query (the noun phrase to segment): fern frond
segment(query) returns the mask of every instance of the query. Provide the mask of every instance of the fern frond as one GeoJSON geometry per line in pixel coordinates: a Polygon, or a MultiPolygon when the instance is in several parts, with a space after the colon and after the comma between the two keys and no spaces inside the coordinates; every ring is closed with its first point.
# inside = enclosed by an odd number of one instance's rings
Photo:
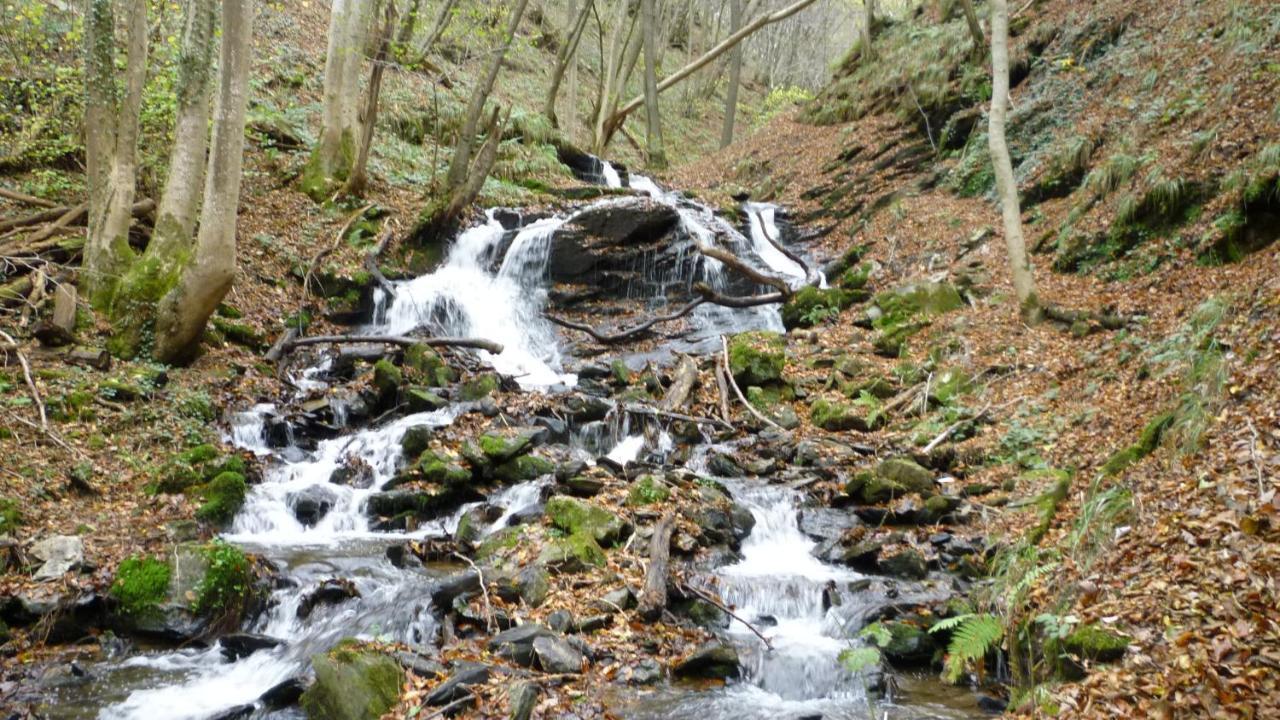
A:
{"type": "Polygon", "coordinates": [[[984,613],[969,616],[956,628],[948,647],[948,655],[944,669],[944,675],[949,682],[956,683],[971,662],[981,662],[989,650],[996,646],[1003,636],[1004,629],[998,618],[991,614],[984,613]]]}
{"type": "Polygon", "coordinates": [[[948,631],[964,623],[976,615],[973,613],[965,613],[949,618],[941,620],[931,626],[928,630],[930,634],[948,631]]]}
{"type": "Polygon", "coordinates": [[[849,648],[841,652],[838,658],[840,663],[850,672],[857,673],[880,662],[881,654],[879,650],[874,647],[865,646],[856,648],[849,648]]]}

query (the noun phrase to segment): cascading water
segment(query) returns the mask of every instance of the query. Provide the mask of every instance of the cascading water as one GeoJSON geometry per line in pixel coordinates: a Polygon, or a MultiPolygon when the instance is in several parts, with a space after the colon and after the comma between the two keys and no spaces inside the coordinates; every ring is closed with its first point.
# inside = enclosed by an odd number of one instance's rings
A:
{"type": "MultiPolygon", "coordinates": [[[[292,586],[274,592],[270,608],[248,630],[284,641],[235,662],[225,662],[218,647],[143,654],[93,669],[99,679],[49,709],[49,718],[129,720],[197,720],[252,702],[276,684],[307,673],[310,657],[348,636],[383,637],[417,646],[429,645],[437,628],[426,599],[439,575],[427,568],[401,569],[384,554],[388,539],[442,535],[452,531],[469,505],[410,534],[371,530],[364,507],[370,495],[385,487],[401,466],[400,437],[415,425],[449,425],[465,408],[456,404],[444,410],[416,414],[319,442],[313,450],[267,448],[264,423],[275,407],[261,404],[234,417],[226,440],[262,457],[268,462],[263,482],[255,486],[225,538],[276,563],[292,586]],[[334,606],[321,606],[305,619],[298,617],[299,598],[334,576],[352,580],[360,596],[334,606]],[[311,492],[321,494],[328,511],[308,526],[295,513],[297,501],[311,492]],[[334,472],[355,458],[368,471],[362,488],[333,483],[334,472]]],[[[864,718],[869,707],[859,679],[841,669],[835,658],[849,640],[837,616],[823,610],[822,592],[826,583],[854,579],[854,573],[823,564],[808,554],[813,543],[796,526],[797,493],[783,488],[739,483],[730,490],[756,517],[756,528],[743,544],[741,562],[722,568],[710,580],[745,617],[771,619],[774,650],[769,653],[742,624],[734,622],[729,633],[747,657],[747,680],[712,692],[680,691],[651,714],[637,707],[635,717],[765,718],[790,717],[864,718]]],[[[510,233],[492,210],[482,223],[459,234],[441,266],[429,274],[375,292],[374,319],[361,331],[371,335],[430,334],[479,337],[502,343],[504,351],[481,358],[528,389],[547,390],[574,384],[576,377],[564,369],[556,331],[541,315],[548,291],[547,266],[553,235],[569,218],[538,219],[510,233]]],[[[746,237],[708,209],[663,190],[647,177],[630,175],[630,187],[678,210],[681,226],[673,269],[650,285],[661,289],[700,280],[722,290],[730,282],[722,265],[693,252],[697,244],[725,243],[735,253],[798,284],[805,271],[768,242],[779,237],[773,205],[748,205],[750,231],[746,237]]],[[[576,439],[577,449],[626,466],[647,450],[661,461],[674,447],[666,431],[640,433],[616,412],[614,425],[599,423],[576,439]]],[[[782,329],[776,307],[732,310],[706,304],[692,318],[703,340],[746,329],[782,329]]],[[[514,514],[542,501],[547,480],[514,485],[486,501],[502,510],[484,532],[504,528],[514,514]]],[[[299,386],[322,389],[329,366],[326,361],[302,373],[299,386]]],[[[602,162],[599,175],[612,187],[622,186],[618,171],[602,162]]],[[[257,717],[297,717],[296,711],[267,712],[259,707],[257,717]]]]}

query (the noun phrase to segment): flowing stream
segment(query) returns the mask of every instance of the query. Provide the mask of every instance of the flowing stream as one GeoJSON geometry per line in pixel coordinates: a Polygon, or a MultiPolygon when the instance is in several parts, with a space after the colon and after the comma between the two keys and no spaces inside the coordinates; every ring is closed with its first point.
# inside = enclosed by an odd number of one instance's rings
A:
{"type": "MultiPolygon", "coordinates": [[[[441,536],[453,530],[462,511],[406,534],[372,530],[364,508],[367,498],[390,481],[401,463],[400,438],[409,426],[448,424],[469,408],[458,403],[436,412],[414,414],[319,442],[312,450],[268,448],[265,422],[275,408],[264,404],[234,415],[226,440],[263,458],[266,471],[224,538],[278,564],[289,585],[275,591],[271,606],[248,630],[284,641],[233,663],[224,659],[220,647],[143,652],[88,668],[90,680],[58,691],[45,709],[51,718],[122,720],[207,720],[239,708],[242,717],[301,718],[298,708],[275,711],[249,707],[275,685],[308,672],[310,657],[348,636],[383,638],[422,647],[433,643],[437,628],[428,604],[431,589],[449,570],[398,569],[386,558],[386,546],[399,538],[441,536]],[[305,620],[298,616],[300,597],[335,575],[353,581],[361,596],[335,605],[320,605],[305,620]],[[322,492],[332,508],[315,525],[305,526],[293,514],[299,496],[322,492]],[[329,477],[351,456],[369,466],[371,480],[365,489],[332,483],[329,477]]],[[[743,543],[741,560],[704,577],[745,617],[760,623],[775,648],[769,652],[745,625],[735,621],[726,633],[741,648],[746,677],[717,690],[667,685],[648,691],[625,689],[619,712],[636,718],[773,718],[970,717],[972,707],[949,698],[904,707],[867,698],[865,678],[842,669],[837,657],[856,631],[856,594],[846,593],[841,611],[827,606],[823,589],[863,580],[854,572],[822,563],[809,554],[815,542],[799,531],[797,490],[758,481],[724,479],[733,496],[755,514],[755,529],[743,543]]],[[[431,274],[395,284],[392,293],[378,293],[368,334],[404,334],[423,329],[436,334],[484,337],[505,346],[500,354],[480,353],[483,360],[533,392],[553,392],[578,382],[566,368],[556,330],[541,316],[548,294],[547,270],[552,234],[572,217],[542,218],[507,230],[494,210],[485,221],[457,235],[443,264],[431,274]]],[[[771,244],[780,234],[774,206],[748,204],[749,233],[742,234],[707,209],[634,174],[629,186],[679,210],[679,241],[690,253],[696,243],[724,243],[734,253],[799,284],[805,270],[771,244]]],[[[756,328],[782,330],[776,307],[734,310],[704,304],[695,314],[685,348],[705,347],[720,334],[756,328]]],[[[645,436],[624,426],[582,433],[573,443],[625,465],[647,452],[664,458],[673,443],[665,431],[657,434],[656,447],[646,447],[645,436]]],[[[488,531],[503,528],[512,514],[538,502],[548,480],[513,485],[487,500],[503,510],[488,531]]],[[[719,263],[697,256],[660,282],[687,285],[696,280],[720,287],[729,280],[719,263]]],[[[328,365],[320,365],[297,379],[303,387],[322,387],[328,365]]],[[[600,173],[609,185],[621,185],[619,174],[605,162],[600,173]]]]}

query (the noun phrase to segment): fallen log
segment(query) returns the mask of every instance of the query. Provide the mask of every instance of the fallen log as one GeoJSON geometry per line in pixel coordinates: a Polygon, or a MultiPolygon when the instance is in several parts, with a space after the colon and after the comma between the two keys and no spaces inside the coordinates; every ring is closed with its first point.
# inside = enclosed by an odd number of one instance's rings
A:
{"type": "Polygon", "coordinates": [[[12,229],[32,226],[57,220],[68,211],[71,207],[57,207],[22,217],[0,220],[0,232],[6,232],[12,229]]]}
{"type": "Polygon", "coordinates": [[[728,383],[742,404],[752,415],[766,424],[780,431],[786,432],[781,426],[758,411],[747,399],[742,392],[736,381],[732,376],[727,341],[726,337],[722,335],[722,368],[728,383]]]}
{"type": "Polygon", "coordinates": [[[18,191],[0,187],[0,197],[19,202],[40,207],[52,208],[56,206],[54,202],[18,191]]]}
{"type": "Polygon", "coordinates": [[[101,371],[109,370],[111,366],[111,355],[105,350],[96,348],[80,347],[74,347],[61,354],[62,360],[70,365],[91,367],[101,371]]]}
{"type": "Polygon", "coordinates": [[[662,516],[654,528],[650,542],[648,566],[646,570],[644,585],[638,599],[638,612],[641,618],[647,622],[653,622],[659,619],[666,607],[668,597],[667,582],[671,539],[674,529],[674,514],[670,510],[662,516]]]}
{"type": "Polygon", "coordinates": [[[698,379],[698,366],[689,356],[683,356],[677,367],[674,379],[658,406],[661,410],[669,412],[677,410],[685,403],[698,379]]]}
{"type": "Polygon", "coordinates": [[[475,338],[445,337],[380,336],[342,335],[340,336],[318,336],[293,339],[285,344],[284,352],[288,352],[298,347],[321,344],[376,343],[406,346],[421,344],[433,347],[459,347],[484,350],[494,354],[503,353],[503,346],[496,342],[475,338]]]}
{"type": "Polygon", "coordinates": [[[716,260],[758,284],[774,288],[784,296],[789,296],[792,292],[790,285],[783,278],[758,270],[727,251],[707,245],[699,244],[698,249],[701,254],[716,260]]]}

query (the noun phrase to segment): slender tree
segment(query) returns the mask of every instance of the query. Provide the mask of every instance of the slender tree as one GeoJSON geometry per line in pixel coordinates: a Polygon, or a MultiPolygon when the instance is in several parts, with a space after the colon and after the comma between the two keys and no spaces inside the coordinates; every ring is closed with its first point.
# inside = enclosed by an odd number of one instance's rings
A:
{"type": "Polygon", "coordinates": [[[985,49],[986,43],[986,39],[979,21],[973,0],[959,0],[971,37],[975,56],[981,56],[985,49]]]}
{"type": "MultiPolygon", "coordinates": [[[[588,20],[590,18],[595,0],[585,0],[579,9],[575,7],[576,0],[570,0],[570,16],[567,36],[564,42],[560,45],[544,105],[543,113],[551,122],[554,127],[559,125],[556,109],[556,104],[560,88],[566,73],[572,67],[576,72],[577,50],[588,20]]],[[[571,90],[576,93],[576,78],[570,78],[571,90]]],[[[571,103],[571,108],[576,107],[571,103]]]]}
{"type": "Polygon", "coordinates": [[[366,89],[364,108],[360,118],[361,132],[358,150],[347,180],[344,186],[344,191],[352,195],[359,195],[363,193],[367,182],[367,166],[377,119],[382,80],[386,66],[391,60],[393,37],[397,13],[394,1],[386,3],[384,23],[370,73],[369,83],[366,89]]]}
{"type": "MultiPolygon", "coordinates": [[[[732,55],[730,69],[729,83],[726,94],[726,99],[720,147],[725,148],[733,142],[738,95],[743,59],[743,51],[741,46],[737,46],[731,51],[732,55]]],[[[741,28],[743,11],[743,0],[730,0],[731,32],[735,33],[741,28]]]]}
{"type": "Polygon", "coordinates": [[[355,158],[360,131],[359,121],[360,79],[369,3],[362,0],[333,0],[326,55],[324,85],[322,101],[322,130],[302,179],[302,190],[316,200],[323,200],[337,185],[348,180],[355,158]]]}
{"type": "Polygon", "coordinates": [[[989,146],[1000,199],[1010,270],[1021,314],[1027,322],[1039,322],[1043,312],[1038,300],[1032,270],[1025,247],[1018,194],[1006,137],[1006,125],[1009,100],[1008,15],[1007,0],[991,0],[992,101],[989,116],[989,146]]]}
{"type": "Polygon", "coordinates": [[[665,167],[667,162],[661,133],[661,116],[658,96],[656,76],[658,60],[657,49],[657,14],[654,0],[642,0],[642,27],[645,61],[644,78],[646,113],[646,151],[648,163],[651,167],[658,168],[665,167]]]}
{"type": "Polygon", "coordinates": [[[864,0],[864,16],[862,25],[861,58],[864,62],[872,62],[876,56],[874,44],[876,7],[876,0],[864,0]]]}

